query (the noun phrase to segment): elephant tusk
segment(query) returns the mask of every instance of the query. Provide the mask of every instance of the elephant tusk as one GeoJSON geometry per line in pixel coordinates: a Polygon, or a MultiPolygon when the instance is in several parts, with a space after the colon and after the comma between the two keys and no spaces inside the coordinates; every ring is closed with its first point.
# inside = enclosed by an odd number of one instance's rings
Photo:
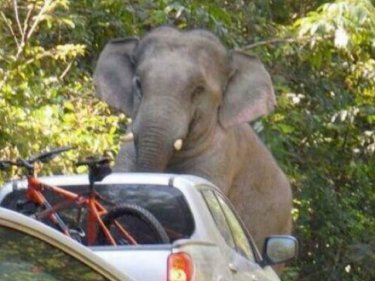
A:
{"type": "Polygon", "coordinates": [[[134,140],[134,134],[131,132],[128,133],[119,139],[123,142],[130,142],[134,140]]]}
{"type": "Polygon", "coordinates": [[[179,139],[175,141],[174,146],[174,147],[176,151],[180,151],[182,147],[183,143],[183,140],[181,139],[179,139]]]}

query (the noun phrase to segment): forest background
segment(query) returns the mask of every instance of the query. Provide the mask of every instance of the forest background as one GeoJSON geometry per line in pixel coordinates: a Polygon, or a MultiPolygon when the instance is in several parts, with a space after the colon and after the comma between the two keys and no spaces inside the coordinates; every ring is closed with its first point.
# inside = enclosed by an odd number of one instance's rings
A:
{"type": "MultiPolygon", "coordinates": [[[[44,167],[42,174],[84,172],[73,167],[73,163],[80,157],[112,151],[115,155],[119,148],[119,140],[128,122],[127,116],[111,113],[108,107],[93,95],[92,74],[98,55],[107,41],[115,37],[138,36],[161,24],[172,24],[182,29],[205,28],[215,33],[228,48],[240,49],[259,56],[272,76],[277,97],[278,105],[274,113],[251,124],[273,153],[291,181],[294,194],[294,233],[300,241],[300,253],[298,259],[290,264],[281,278],[286,281],[298,280],[302,281],[331,280],[366,281],[375,280],[375,39],[375,15],[374,0],[347,0],[339,1],[309,0],[232,0],[199,1],[175,0],[84,0],[80,1],[58,0],[1,0],[0,6],[0,158],[26,157],[54,147],[69,145],[76,147],[51,165],[44,167]]],[[[17,170],[0,174],[0,184],[17,174],[17,170]]]]}

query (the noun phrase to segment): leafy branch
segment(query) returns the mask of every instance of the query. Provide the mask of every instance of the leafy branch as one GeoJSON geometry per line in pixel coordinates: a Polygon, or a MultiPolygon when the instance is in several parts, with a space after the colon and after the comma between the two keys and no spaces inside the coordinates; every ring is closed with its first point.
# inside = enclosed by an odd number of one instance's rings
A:
{"type": "Polygon", "coordinates": [[[238,48],[238,50],[243,51],[253,49],[261,46],[277,44],[282,43],[298,43],[315,42],[318,40],[323,40],[332,38],[332,35],[326,34],[328,35],[318,35],[302,36],[298,37],[280,38],[274,38],[249,44],[244,46],[240,48],[238,48]]]}
{"type": "MultiPolygon", "coordinates": [[[[36,16],[34,21],[32,23],[31,27],[29,28],[30,24],[30,20],[35,8],[35,4],[31,4],[27,6],[27,13],[22,25],[20,19],[18,2],[17,0],[13,0],[13,8],[14,16],[18,30],[20,36],[18,36],[12,26],[12,21],[1,11],[1,16],[6,24],[12,35],[17,47],[17,51],[13,61],[17,62],[23,52],[25,47],[35,31],[37,26],[38,26],[49,7],[51,6],[52,0],[46,0],[36,16]]],[[[9,71],[5,73],[5,74],[3,79],[0,84],[1,89],[7,82],[9,78],[9,71]]]]}

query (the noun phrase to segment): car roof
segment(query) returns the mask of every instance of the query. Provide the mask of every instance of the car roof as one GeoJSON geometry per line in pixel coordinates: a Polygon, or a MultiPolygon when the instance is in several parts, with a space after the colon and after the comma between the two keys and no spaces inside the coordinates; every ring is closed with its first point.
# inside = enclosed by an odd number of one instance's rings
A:
{"type": "MultiPolygon", "coordinates": [[[[112,173],[96,184],[137,184],[158,185],[162,185],[181,188],[182,187],[198,187],[204,185],[219,189],[208,181],[200,177],[192,175],[185,175],[165,173],[112,173]]],[[[65,175],[45,176],[38,178],[42,181],[47,184],[62,186],[69,186],[73,185],[77,186],[84,185],[88,185],[88,178],[87,174],[81,174],[77,175],[65,175]]],[[[7,183],[0,189],[0,202],[2,202],[6,195],[15,190],[26,188],[28,182],[24,180],[14,180],[7,183]]]]}
{"type": "Polygon", "coordinates": [[[56,248],[57,248],[74,257],[92,268],[94,268],[103,275],[111,280],[126,280],[131,281],[132,279],[96,255],[93,251],[70,238],[69,238],[58,231],[24,215],[8,209],[0,207],[0,226],[4,226],[21,231],[44,241],[56,248]]]}

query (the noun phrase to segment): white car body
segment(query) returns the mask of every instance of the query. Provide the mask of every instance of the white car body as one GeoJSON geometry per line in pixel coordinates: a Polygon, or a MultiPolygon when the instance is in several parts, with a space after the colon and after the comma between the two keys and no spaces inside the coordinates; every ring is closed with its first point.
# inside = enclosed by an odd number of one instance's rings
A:
{"type": "Polygon", "coordinates": [[[100,278],[96,280],[129,281],[135,280],[129,277],[112,265],[101,258],[88,248],[82,245],[58,231],[26,216],[7,209],[0,207],[0,235],[1,239],[0,250],[0,280],[9,280],[20,281],[22,277],[23,272],[19,272],[22,265],[31,266],[32,270],[28,274],[29,280],[36,280],[40,281],[47,280],[64,280],[64,274],[69,268],[61,268],[61,275],[55,275],[59,272],[52,273],[47,270],[49,264],[54,262],[58,264],[65,262],[67,257],[77,262],[80,268],[86,265],[90,272],[87,274],[96,274],[101,277],[88,277],[88,279],[82,276],[74,276],[75,280],[92,280],[100,278]],[[37,248],[24,247],[22,244],[18,244],[20,252],[14,253],[17,248],[17,244],[22,242],[17,239],[8,243],[12,246],[11,251],[7,251],[8,239],[4,233],[10,233],[12,237],[20,235],[28,241],[34,241],[58,252],[58,259],[54,259],[51,252],[40,253],[37,248]],[[40,259],[41,253],[46,255],[45,264],[41,263],[40,259]],[[19,269],[9,272],[9,267],[14,267],[19,269]],[[17,259],[12,260],[7,253],[13,257],[17,254],[17,259]]]}
{"type": "MultiPolygon", "coordinates": [[[[105,246],[99,246],[90,248],[100,257],[110,263],[119,270],[138,280],[167,280],[167,260],[170,254],[180,252],[188,253],[192,259],[194,267],[194,273],[191,280],[200,280],[204,281],[213,280],[229,280],[238,281],[242,280],[265,281],[279,281],[279,278],[272,268],[269,256],[261,256],[255,246],[250,235],[243,229],[241,230],[246,236],[250,254],[245,255],[235,247],[239,245],[230,245],[220,230],[221,226],[215,219],[205,196],[212,196],[220,203],[233,210],[232,206],[218,188],[206,180],[195,176],[169,174],[115,173],[106,177],[103,181],[96,183],[96,186],[110,186],[113,194],[118,189],[134,185],[155,185],[177,190],[182,194],[194,221],[194,228],[188,238],[174,240],[171,244],[157,245],[120,246],[115,247],[105,246]]],[[[41,178],[44,182],[62,187],[81,186],[88,186],[88,180],[86,175],[75,175],[73,176],[58,176],[41,178]]],[[[286,245],[289,259],[295,256],[297,248],[297,241],[290,236],[286,237],[276,238],[272,241],[279,244],[285,238],[286,243],[279,248],[270,247],[270,253],[276,249],[282,255],[286,245]]],[[[26,188],[26,181],[15,181],[4,186],[0,191],[0,205],[7,204],[6,199],[12,192],[21,190],[26,188]]],[[[126,201],[126,198],[115,198],[120,201],[126,201]]],[[[237,216],[238,223],[242,224],[237,216]]],[[[279,260],[286,261],[285,257],[279,260]]]]}

